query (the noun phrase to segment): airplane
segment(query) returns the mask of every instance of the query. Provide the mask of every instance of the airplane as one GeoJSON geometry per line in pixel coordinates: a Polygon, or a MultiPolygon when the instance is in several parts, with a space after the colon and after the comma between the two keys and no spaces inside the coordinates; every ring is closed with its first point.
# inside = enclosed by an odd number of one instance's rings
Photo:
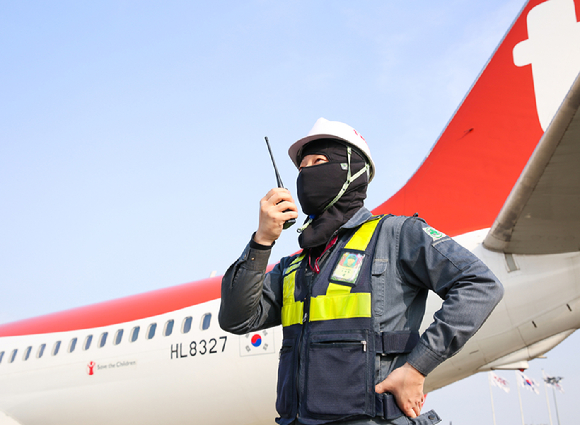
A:
{"type": "MultiPolygon", "coordinates": [[[[580,22],[580,0],[530,0],[523,9],[418,170],[396,194],[372,211],[376,214],[389,213],[411,215],[417,211],[429,224],[451,236],[482,259],[504,283],[505,297],[481,329],[457,355],[443,363],[428,376],[424,390],[430,392],[481,371],[525,369],[529,361],[549,351],[580,327],[580,286],[577,278],[580,267],[579,169],[575,165],[580,157],[580,22]]],[[[107,424],[172,422],[264,424],[273,422],[278,354],[281,343],[281,328],[274,328],[239,337],[222,331],[217,323],[221,278],[217,277],[25,320],[0,325],[0,425],[59,424],[107,424]]],[[[441,301],[430,295],[423,326],[427,326],[441,301]]]]}

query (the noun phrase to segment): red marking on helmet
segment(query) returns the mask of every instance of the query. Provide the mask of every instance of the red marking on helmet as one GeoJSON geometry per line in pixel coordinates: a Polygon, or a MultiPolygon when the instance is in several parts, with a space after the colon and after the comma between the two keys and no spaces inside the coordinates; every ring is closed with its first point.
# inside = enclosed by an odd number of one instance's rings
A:
{"type": "Polygon", "coordinates": [[[359,136],[366,144],[366,141],[363,136],[358,133],[354,128],[353,130],[357,136],[359,136]]]}

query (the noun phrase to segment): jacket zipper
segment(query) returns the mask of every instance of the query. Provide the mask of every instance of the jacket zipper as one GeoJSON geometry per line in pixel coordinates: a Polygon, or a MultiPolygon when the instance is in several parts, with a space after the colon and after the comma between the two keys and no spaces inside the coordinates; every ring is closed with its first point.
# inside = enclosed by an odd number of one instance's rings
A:
{"type": "Polygon", "coordinates": [[[360,344],[364,353],[365,352],[367,351],[367,341],[365,340],[332,340],[330,341],[322,341],[312,342],[313,345],[319,345],[323,346],[326,344],[330,344],[328,345],[335,344],[360,344]]]}
{"type": "MultiPolygon", "coordinates": [[[[296,417],[300,417],[300,406],[302,402],[300,395],[300,374],[302,366],[301,361],[301,356],[303,348],[304,341],[304,337],[308,323],[309,302],[312,291],[312,286],[317,276],[312,276],[312,280],[307,286],[307,293],[304,302],[303,321],[300,333],[298,344],[298,356],[297,360],[296,381],[296,386],[297,408],[296,417]]],[[[306,270],[309,265],[305,265],[300,271],[304,275],[306,274],[306,270]]],[[[306,276],[299,276],[297,272],[296,277],[300,277],[304,280],[306,276]]]]}

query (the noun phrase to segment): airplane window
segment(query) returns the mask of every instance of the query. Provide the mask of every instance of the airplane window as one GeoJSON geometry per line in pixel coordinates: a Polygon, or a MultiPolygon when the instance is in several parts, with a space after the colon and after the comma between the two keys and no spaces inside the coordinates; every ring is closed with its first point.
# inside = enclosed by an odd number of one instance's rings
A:
{"type": "Polygon", "coordinates": [[[106,344],[107,336],[108,336],[108,332],[104,332],[100,337],[98,347],[101,348],[106,344]]]}
{"type": "Polygon", "coordinates": [[[114,340],[114,345],[119,345],[122,340],[123,333],[123,329],[120,329],[116,332],[114,340]]]}
{"type": "Polygon", "coordinates": [[[88,335],[85,340],[85,341],[84,345],[83,350],[88,350],[90,347],[93,337],[93,335],[88,335]]]}
{"type": "Polygon", "coordinates": [[[151,339],[154,337],[156,330],[156,323],[152,323],[148,328],[147,339],[151,339]]]}
{"type": "Polygon", "coordinates": [[[134,342],[137,340],[139,333],[140,328],[141,327],[138,326],[134,327],[131,333],[130,341],[133,342],[134,342]]]}
{"type": "Polygon", "coordinates": [[[29,359],[32,348],[30,345],[25,351],[23,358],[24,362],[25,361],[29,359]]]}
{"type": "Polygon", "coordinates": [[[174,319],[170,320],[166,323],[164,331],[164,336],[168,336],[172,334],[174,323],[174,319]]]}
{"type": "Polygon", "coordinates": [[[0,363],[1,363],[5,352],[3,351],[1,352],[0,353],[0,363]]]}
{"type": "Polygon", "coordinates": [[[188,333],[191,329],[192,321],[192,317],[190,316],[184,319],[182,327],[182,333],[188,333]]]}
{"type": "Polygon", "coordinates": [[[11,356],[9,360],[9,364],[10,363],[14,362],[18,349],[14,349],[11,356]]]}
{"type": "Polygon", "coordinates": [[[37,358],[41,358],[43,355],[46,345],[45,343],[44,343],[40,345],[38,350],[37,353],[37,358]]]}
{"type": "Polygon", "coordinates": [[[206,330],[209,328],[211,321],[211,313],[206,313],[202,318],[201,328],[202,330],[206,330]]]}
{"type": "Polygon", "coordinates": [[[57,341],[54,345],[52,353],[53,356],[57,355],[59,351],[61,343],[61,341],[57,341]]]}
{"type": "Polygon", "coordinates": [[[69,345],[68,352],[71,353],[75,350],[77,341],[77,339],[76,337],[71,340],[69,345]]]}

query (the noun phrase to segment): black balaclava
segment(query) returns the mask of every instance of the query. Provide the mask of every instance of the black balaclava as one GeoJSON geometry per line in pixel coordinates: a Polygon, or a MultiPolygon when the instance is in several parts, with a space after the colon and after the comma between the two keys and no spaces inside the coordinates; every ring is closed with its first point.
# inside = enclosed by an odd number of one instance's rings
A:
{"type": "MultiPolygon", "coordinates": [[[[297,195],[303,211],[312,221],[303,231],[299,237],[299,243],[302,248],[310,248],[324,246],[329,240],[335,231],[348,221],[363,205],[368,184],[368,173],[364,172],[349,185],[347,189],[337,201],[329,208],[324,210],[336,197],[347,180],[348,164],[347,145],[335,139],[317,139],[305,145],[299,155],[300,162],[306,155],[317,154],[323,155],[328,159],[326,163],[305,167],[300,171],[297,181],[297,195]]],[[[363,156],[351,145],[351,156],[350,160],[351,176],[355,174],[364,168],[366,163],[363,156]]]]}

